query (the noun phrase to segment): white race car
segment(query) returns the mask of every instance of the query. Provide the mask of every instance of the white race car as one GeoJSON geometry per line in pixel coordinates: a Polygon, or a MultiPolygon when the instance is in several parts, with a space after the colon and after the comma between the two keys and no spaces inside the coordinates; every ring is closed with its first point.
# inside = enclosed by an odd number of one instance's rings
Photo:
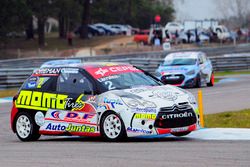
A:
{"type": "Polygon", "coordinates": [[[110,141],[115,141],[123,139],[127,137],[172,134],[178,136],[183,136],[199,128],[199,114],[196,100],[192,94],[182,89],[169,85],[165,86],[156,78],[148,73],[128,64],[98,63],[88,63],[84,64],[80,63],[67,65],[63,63],[65,65],[54,65],[44,66],[36,71],[27,79],[14,99],[11,115],[11,122],[12,128],[20,140],[25,141],[37,140],[42,135],[66,135],[89,136],[101,136],[110,141]]]}

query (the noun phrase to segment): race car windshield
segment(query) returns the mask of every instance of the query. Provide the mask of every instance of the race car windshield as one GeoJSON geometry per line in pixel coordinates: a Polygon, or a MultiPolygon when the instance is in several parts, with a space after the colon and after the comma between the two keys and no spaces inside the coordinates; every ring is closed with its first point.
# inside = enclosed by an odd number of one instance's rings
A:
{"type": "Polygon", "coordinates": [[[177,59],[172,59],[166,60],[164,61],[163,66],[170,66],[185,65],[195,65],[196,63],[196,59],[187,58],[183,59],[185,58],[175,58],[177,59]]]}
{"type": "Polygon", "coordinates": [[[127,73],[123,73],[112,75],[97,79],[105,88],[109,90],[120,89],[125,89],[143,86],[157,86],[162,85],[162,84],[150,76],[142,72],[131,72],[127,73]]]}

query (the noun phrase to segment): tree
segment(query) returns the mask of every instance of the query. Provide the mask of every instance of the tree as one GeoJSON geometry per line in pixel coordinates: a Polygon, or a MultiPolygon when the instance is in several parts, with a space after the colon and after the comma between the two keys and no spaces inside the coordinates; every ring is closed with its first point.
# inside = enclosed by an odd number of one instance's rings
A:
{"type": "Polygon", "coordinates": [[[61,38],[65,38],[66,36],[66,32],[68,31],[72,31],[75,26],[76,26],[80,19],[80,15],[82,10],[82,6],[80,6],[78,2],[74,0],[56,0],[55,5],[57,9],[56,10],[56,17],[58,18],[59,24],[59,37],[61,38]]]}
{"type": "Polygon", "coordinates": [[[102,22],[110,24],[118,23],[123,24],[129,24],[135,27],[144,28],[148,28],[153,21],[155,15],[160,14],[164,23],[173,19],[174,10],[172,5],[171,0],[135,0],[103,0],[93,4],[93,11],[91,14],[91,18],[93,18],[92,22],[102,22]]]}
{"type": "Polygon", "coordinates": [[[79,0],[79,2],[82,6],[83,10],[82,9],[81,20],[80,35],[81,38],[84,39],[88,38],[88,25],[90,22],[90,12],[92,0],[79,0]]]}
{"type": "Polygon", "coordinates": [[[37,17],[38,23],[37,22],[38,27],[38,31],[37,29],[38,35],[38,40],[39,46],[45,46],[45,33],[44,29],[45,27],[45,23],[48,17],[52,15],[55,11],[55,0],[27,0],[27,5],[30,9],[35,17],[37,17]]]}
{"type": "Polygon", "coordinates": [[[1,0],[0,3],[1,8],[0,13],[0,35],[0,39],[1,43],[6,44],[8,34],[12,32],[21,32],[24,30],[24,26],[28,16],[30,15],[30,11],[26,5],[25,1],[23,0],[1,0]]]}
{"type": "Polygon", "coordinates": [[[245,26],[248,24],[248,20],[247,16],[249,15],[250,11],[250,5],[249,0],[226,0],[228,1],[220,0],[214,0],[218,10],[222,15],[224,18],[225,19],[229,20],[230,18],[235,17],[236,19],[236,25],[241,26],[245,26]]]}

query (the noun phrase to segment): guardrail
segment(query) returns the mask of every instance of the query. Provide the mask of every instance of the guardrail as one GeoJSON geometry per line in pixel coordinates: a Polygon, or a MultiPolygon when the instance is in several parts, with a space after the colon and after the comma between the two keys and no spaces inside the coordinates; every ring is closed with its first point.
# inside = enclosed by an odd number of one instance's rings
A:
{"type": "MultiPolygon", "coordinates": [[[[245,53],[247,54],[241,54],[234,56],[228,56],[228,55],[212,57],[210,58],[212,62],[214,70],[217,71],[238,70],[250,70],[250,53],[245,53]]],[[[21,85],[26,78],[30,75],[35,68],[3,68],[5,69],[0,69],[0,87],[1,89],[10,88],[15,88],[21,86],[21,85]]],[[[158,58],[134,58],[128,57],[130,58],[116,59],[112,59],[111,62],[123,62],[132,64],[152,73],[154,73],[156,69],[163,60],[164,59],[158,58]]]]}
{"type": "MultiPolygon", "coordinates": [[[[242,44],[240,45],[234,46],[212,47],[204,47],[193,49],[184,49],[167,51],[149,52],[143,52],[126,54],[112,55],[105,55],[85,57],[76,57],[66,58],[69,59],[80,59],[84,61],[82,62],[89,61],[111,61],[115,59],[117,59],[122,60],[120,59],[134,58],[147,59],[145,58],[154,59],[163,59],[167,54],[175,52],[186,51],[202,51],[206,53],[209,57],[215,57],[221,55],[232,53],[250,53],[250,44],[242,44]]],[[[3,68],[34,68],[38,67],[45,62],[50,60],[63,59],[62,57],[34,57],[32,58],[28,58],[0,60],[0,69],[3,68]]]]}

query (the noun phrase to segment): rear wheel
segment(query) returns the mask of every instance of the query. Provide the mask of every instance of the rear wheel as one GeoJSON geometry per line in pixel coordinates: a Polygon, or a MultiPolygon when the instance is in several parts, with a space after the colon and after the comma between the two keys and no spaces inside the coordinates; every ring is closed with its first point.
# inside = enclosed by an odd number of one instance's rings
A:
{"type": "Polygon", "coordinates": [[[206,86],[212,87],[210,86],[214,86],[214,75],[213,71],[210,78],[210,82],[206,84],[208,85],[206,86]]]}
{"type": "Polygon", "coordinates": [[[121,118],[114,112],[106,112],[102,118],[100,127],[101,134],[106,140],[111,141],[118,141],[123,139],[126,138],[126,133],[124,124],[121,118]]]}
{"type": "Polygon", "coordinates": [[[185,131],[187,132],[180,132],[170,133],[173,135],[179,137],[188,135],[188,134],[192,132],[188,131],[185,131]]]}
{"type": "Polygon", "coordinates": [[[22,141],[33,141],[38,140],[40,136],[39,131],[39,127],[35,122],[31,115],[29,113],[25,112],[20,112],[17,116],[16,118],[15,125],[17,137],[22,141]]]}

